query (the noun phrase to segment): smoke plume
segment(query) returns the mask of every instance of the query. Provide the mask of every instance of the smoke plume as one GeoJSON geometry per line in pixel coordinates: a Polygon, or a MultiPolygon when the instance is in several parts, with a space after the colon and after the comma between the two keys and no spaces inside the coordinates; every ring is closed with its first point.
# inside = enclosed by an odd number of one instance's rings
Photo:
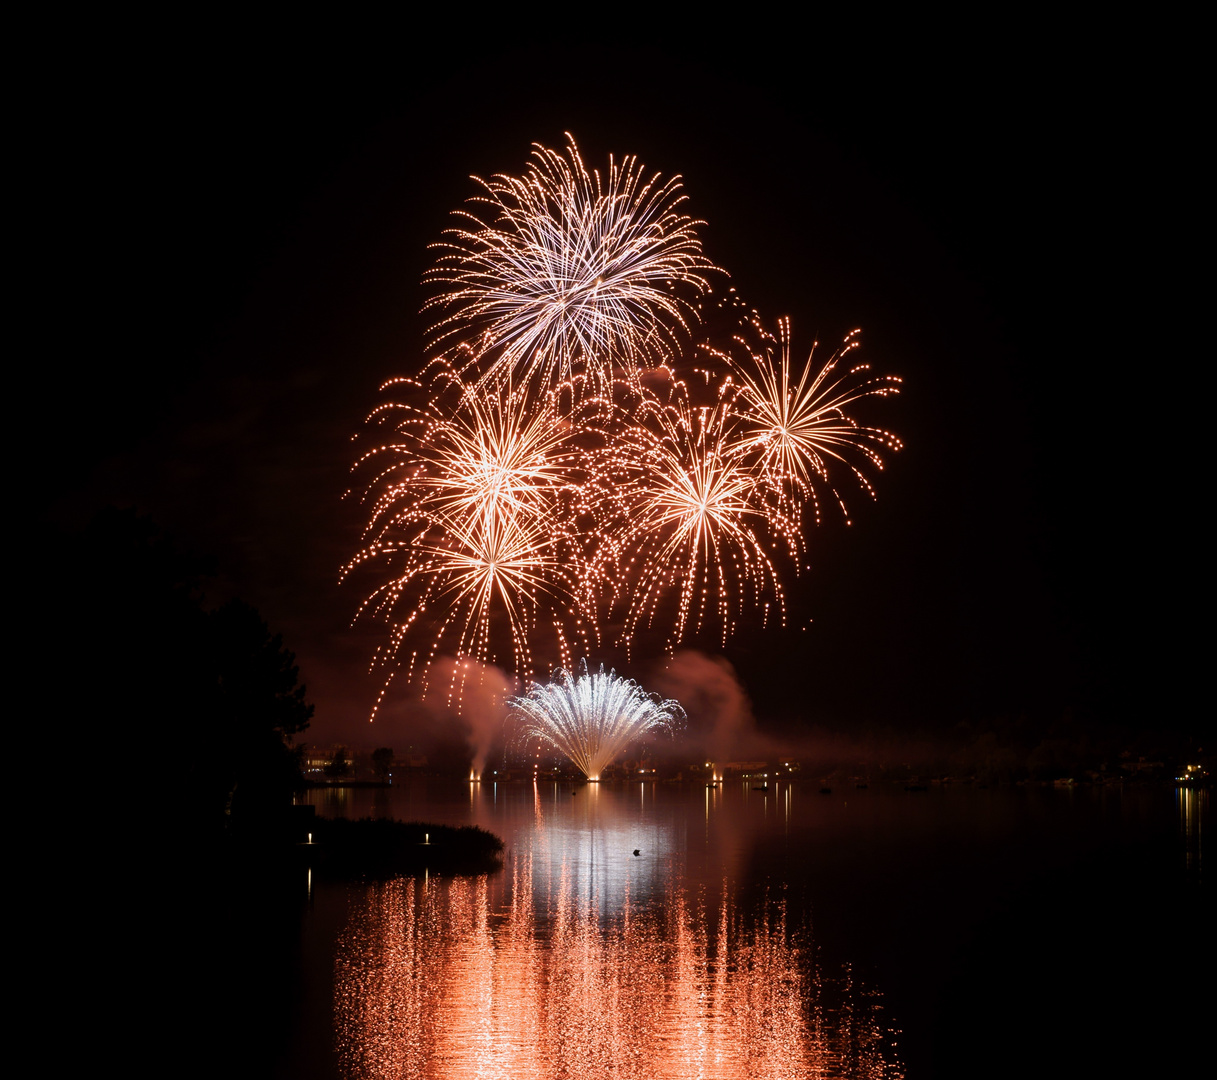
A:
{"type": "Polygon", "coordinates": [[[652,678],[653,688],[662,695],[678,700],[689,717],[689,734],[700,743],[715,762],[732,761],[750,740],[755,725],[750,702],[730,662],[721,657],[712,657],[691,648],[677,652],[652,678]]]}
{"type": "Polygon", "coordinates": [[[436,661],[429,674],[428,704],[432,713],[455,717],[463,728],[471,751],[474,774],[480,777],[491,752],[496,738],[502,732],[506,711],[505,701],[517,692],[517,682],[497,666],[466,657],[460,658],[443,657],[436,661]]]}

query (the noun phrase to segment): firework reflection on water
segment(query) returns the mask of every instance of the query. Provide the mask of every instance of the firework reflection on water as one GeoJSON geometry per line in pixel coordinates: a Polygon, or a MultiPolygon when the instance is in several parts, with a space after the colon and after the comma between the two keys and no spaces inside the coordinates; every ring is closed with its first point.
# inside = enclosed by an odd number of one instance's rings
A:
{"type": "Polygon", "coordinates": [[[353,907],[335,959],[335,1009],[338,1054],[344,1076],[364,1078],[509,1076],[529,1080],[614,1076],[636,1078],[842,1077],[895,1079],[903,1076],[874,996],[846,973],[830,975],[817,968],[809,942],[788,926],[785,900],[774,895],[747,912],[728,884],[690,895],[674,884],[649,901],[629,898],[606,915],[566,864],[550,862],[544,850],[516,850],[500,876],[445,880],[402,879],[369,887],[353,907]]]}

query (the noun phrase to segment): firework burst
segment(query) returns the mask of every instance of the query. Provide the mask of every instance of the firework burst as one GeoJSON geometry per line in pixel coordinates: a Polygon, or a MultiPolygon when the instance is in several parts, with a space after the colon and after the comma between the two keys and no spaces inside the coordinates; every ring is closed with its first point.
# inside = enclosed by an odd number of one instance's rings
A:
{"type": "Polygon", "coordinates": [[[389,567],[389,578],[372,592],[355,616],[374,615],[393,625],[390,640],[375,660],[395,664],[402,660],[406,638],[425,625],[429,630],[429,647],[409,653],[409,671],[426,670],[441,648],[491,662],[507,637],[518,671],[532,670],[532,640],[539,631],[553,632],[559,657],[569,657],[571,635],[585,641],[594,624],[584,617],[580,548],[572,525],[583,499],[578,450],[571,441],[572,424],[549,408],[507,388],[477,393],[452,370],[440,365],[428,388],[413,380],[393,380],[381,389],[405,389],[422,403],[390,402],[376,409],[368,421],[393,430],[393,438],[362,455],[354,470],[369,474],[363,497],[372,507],[362,549],[343,570],[344,578],[369,561],[389,567]]]}
{"type": "Polygon", "coordinates": [[[874,489],[857,462],[859,458],[879,471],[883,468],[881,451],[898,452],[903,444],[890,432],[858,423],[845,410],[866,397],[885,397],[899,393],[901,380],[894,376],[872,376],[866,363],[846,364],[851,354],[860,346],[858,329],[848,334],[841,348],[817,372],[813,366],[814,348],[797,379],[792,374],[789,319],[779,323],[779,339],[764,334],[761,350],[747,349],[748,362],[730,364],[740,383],[739,401],[742,436],[735,451],[755,463],[788,502],[810,501],[818,523],[821,512],[817,488],[828,488],[849,522],[847,507],[832,479],[833,463],[840,463],[873,498],[874,489]],[[774,364],[774,347],[780,349],[780,359],[774,364]]]}
{"type": "Polygon", "coordinates": [[[429,304],[446,312],[431,330],[435,343],[477,340],[487,381],[516,379],[549,388],[582,375],[593,389],[602,390],[622,370],[651,367],[665,359],[677,336],[696,316],[692,301],[706,291],[713,264],[704,257],[695,230],[699,224],[679,209],[685,200],[678,177],[662,182],[658,173],[648,178],[634,156],[610,161],[607,175],[587,169],[570,134],[565,155],[536,145],[524,177],[500,175],[479,182],[486,193],[472,201],[488,209],[486,222],[471,212],[460,212],[464,224],[449,230],[437,265],[426,280],[444,290],[429,304]]]}
{"type": "Polygon", "coordinates": [[[628,744],[653,731],[672,732],[684,724],[686,715],[678,703],[646,692],[635,682],[616,675],[616,671],[589,673],[584,659],[575,675],[559,668],[548,683],[533,683],[527,694],[507,701],[524,738],[538,738],[552,746],[574,763],[589,780],[598,780],[603,771],[628,744]]]}
{"type": "Polygon", "coordinates": [[[641,625],[651,629],[665,610],[673,610],[669,646],[714,624],[723,643],[733,633],[738,616],[749,607],[773,604],[784,621],[785,600],[771,553],[775,544],[797,560],[801,539],[796,525],[779,500],[771,497],[767,474],[740,452],[740,417],[736,407],[736,391],[729,379],[721,383],[709,404],[694,403],[686,383],[671,379],[665,396],[643,393],[634,409],[635,420],[617,438],[608,470],[621,478],[612,486],[617,509],[598,556],[616,569],[600,578],[630,584],[617,590],[608,607],[624,606],[623,643],[628,644],[641,625]]]}

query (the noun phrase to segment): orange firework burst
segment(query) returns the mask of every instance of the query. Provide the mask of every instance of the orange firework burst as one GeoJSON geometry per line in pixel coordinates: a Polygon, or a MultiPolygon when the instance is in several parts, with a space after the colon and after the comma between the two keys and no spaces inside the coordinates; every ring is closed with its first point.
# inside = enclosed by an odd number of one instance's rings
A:
{"type": "Polygon", "coordinates": [[[735,407],[736,391],[729,380],[722,383],[709,404],[692,403],[687,383],[672,379],[665,399],[645,391],[636,404],[635,421],[623,431],[610,451],[610,469],[621,477],[613,489],[618,508],[599,554],[618,570],[601,578],[619,581],[614,600],[625,606],[624,640],[628,643],[641,624],[651,628],[667,603],[675,604],[669,645],[716,623],[723,643],[733,633],[737,616],[754,604],[775,603],[784,620],[785,601],[771,552],[775,544],[797,558],[801,540],[796,523],[769,491],[768,476],[740,453],[740,417],[735,407]]]}
{"type": "Polygon", "coordinates": [[[436,342],[478,340],[480,354],[490,361],[484,377],[494,380],[514,379],[548,387],[582,375],[592,389],[602,390],[613,381],[615,371],[650,367],[665,360],[679,330],[686,330],[696,311],[690,301],[708,290],[706,274],[716,268],[702,254],[695,221],[679,209],[685,198],[678,177],[662,183],[657,173],[648,180],[635,157],[610,162],[607,175],[586,168],[570,133],[565,155],[536,144],[524,177],[498,175],[480,182],[486,194],[473,200],[490,208],[489,223],[463,211],[464,225],[450,230],[437,266],[426,279],[446,290],[429,303],[449,312],[431,329],[436,342]]]}
{"type": "MultiPolygon", "coordinates": [[[[402,657],[406,637],[423,624],[431,640],[420,661],[424,671],[442,647],[484,661],[496,660],[496,644],[508,636],[518,670],[532,670],[531,640],[540,629],[551,628],[557,638],[559,658],[569,657],[568,637],[572,631],[585,639],[589,628],[579,596],[581,555],[572,524],[581,507],[579,454],[571,438],[572,424],[555,413],[552,403],[537,402],[507,388],[476,392],[453,371],[439,364],[432,395],[420,404],[389,402],[375,410],[368,420],[393,427],[395,438],[362,455],[354,469],[372,473],[364,493],[372,507],[362,549],[343,570],[344,577],[371,560],[392,567],[390,578],[371,593],[356,615],[375,614],[394,625],[389,644],[377,654],[379,660],[395,663],[402,657]]],[[[381,389],[408,387],[418,396],[425,388],[414,380],[395,379],[381,389]]],[[[409,655],[411,672],[420,656],[417,649],[409,655]]]]}
{"type": "Polygon", "coordinates": [[[868,364],[860,363],[846,368],[844,362],[859,345],[859,330],[851,331],[840,348],[818,372],[813,368],[814,348],[796,381],[791,371],[789,319],[779,322],[779,340],[765,333],[760,351],[748,348],[748,364],[730,363],[741,384],[739,399],[742,428],[746,433],[736,450],[757,463],[780,493],[789,500],[810,500],[819,522],[818,486],[829,488],[848,522],[848,510],[832,479],[832,462],[840,462],[873,498],[874,489],[856,461],[860,458],[882,471],[881,450],[898,451],[903,444],[889,431],[857,423],[845,409],[866,397],[884,397],[899,393],[901,379],[893,376],[872,376],[868,364]],[[774,365],[774,345],[780,346],[780,360],[774,365]]]}
{"type": "MultiPolygon", "coordinates": [[[[506,386],[483,392],[468,383],[447,366],[437,362],[432,384],[436,389],[421,407],[388,402],[368,418],[377,422],[395,420],[400,439],[369,451],[355,467],[390,457],[390,461],[373,483],[391,478],[375,504],[369,532],[387,517],[399,521],[406,515],[441,511],[460,520],[478,514],[523,513],[544,517],[562,490],[569,488],[576,455],[569,441],[573,425],[556,414],[552,395],[538,404],[506,386]]],[[[399,386],[422,388],[411,379],[394,379],[381,390],[399,386]]]]}

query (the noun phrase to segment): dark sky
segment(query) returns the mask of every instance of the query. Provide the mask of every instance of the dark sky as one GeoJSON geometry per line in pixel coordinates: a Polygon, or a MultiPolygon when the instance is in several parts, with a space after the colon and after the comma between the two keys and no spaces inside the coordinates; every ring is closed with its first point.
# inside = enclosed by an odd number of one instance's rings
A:
{"type": "Polygon", "coordinates": [[[485,27],[445,31],[329,41],[320,26],[304,40],[217,33],[92,68],[60,113],[44,197],[63,221],[64,308],[48,326],[34,385],[63,437],[39,455],[35,503],[58,524],[77,525],[107,501],[145,510],[186,548],[218,560],[217,598],[234,592],[256,605],[296,652],[317,709],[311,740],[362,739],[379,680],[364,673],[377,631],[348,626],[362,595],[336,582],[359,537],[359,506],[344,500],[354,436],[385,378],[418,370],[426,325],[421,278],[450,212],[476,191],[469,174],[520,173],[533,141],[556,147],[571,130],[590,165],[633,152],[651,169],[682,176],[706,251],[768,320],[791,315],[798,350],[862,326],[865,356],[879,372],[902,375],[906,392],[873,415],[906,442],[877,480],[878,502],[854,496],[850,529],[831,516],[809,539],[813,570],[796,584],[790,632],[743,633],[727,648],[764,722],[872,720],[907,727],[1008,713],[1058,714],[1067,708],[1111,721],[1161,723],[1179,716],[1201,652],[1187,613],[1202,597],[1191,481],[1198,444],[1196,356],[1175,336],[1198,289],[1180,281],[1200,177],[1185,73],[1153,78],[1080,35],[978,36],[969,47],[853,39],[790,42],[725,30],[708,46],[661,33],[645,46],[570,37],[499,39],[485,27]]]}

